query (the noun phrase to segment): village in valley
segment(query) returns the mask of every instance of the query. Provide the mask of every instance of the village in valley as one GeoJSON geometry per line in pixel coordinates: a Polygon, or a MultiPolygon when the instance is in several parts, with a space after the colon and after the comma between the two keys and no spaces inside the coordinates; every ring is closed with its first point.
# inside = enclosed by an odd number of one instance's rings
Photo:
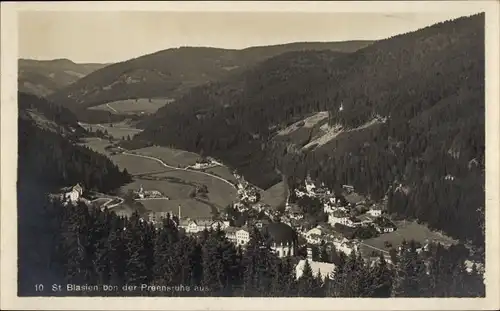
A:
{"type": "MultiPolygon", "coordinates": [[[[348,254],[354,251],[373,263],[377,263],[382,253],[387,263],[391,264],[391,250],[395,252],[400,245],[393,245],[388,239],[381,248],[365,243],[366,240],[375,238],[384,239],[384,236],[397,232],[398,228],[385,211],[386,200],[376,203],[357,193],[351,185],[343,185],[341,193],[335,193],[322,184],[318,184],[308,177],[302,185],[288,192],[283,206],[277,207],[262,202],[260,189],[250,184],[241,176],[234,172],[237,183],[238,200],[210,218],[192,218],[183,216],[183,207],[179,204],[177,213],[161,211],[149,211],[141,215],[141,219],[160,227],[166,218],[172,219],[178,228],[189,235],[199,234],[205,230],[222,230],[228,239],[238,247],[245,248],[250,239],[253,228],[263,231],[271,241],[271,248],[279,258],[294,257],[299,259],[295,264],[297,279],[302,274],[306,259],[315,273],[320,273],[324,278],[330,276],[336,266],[333,262],[322,262],[319,255],[320,249],[348,254]],[[307,210],[314,205],[318,210],[307,210]]],[[[80,201],[91,204],[107,199],[104,203],[100,202],[100,207],[109,209],[123,203],[123,199],[111,196],[107,197],[92,195],[92,199],[85,199],[83,188],[79,184],[62,189],[61,198],[68,204],[80,201]]],[[[170,200],[158,190],[145,190],[142,185],[133,192],[133,200],[138,201],[150,199],[170,200]]],[[[424,245],[418,243],[420,249],[425,249],[430,240],[426,239],[424,245]]],[[[211,165],[210,160],[196,165],[211,165]]]]}

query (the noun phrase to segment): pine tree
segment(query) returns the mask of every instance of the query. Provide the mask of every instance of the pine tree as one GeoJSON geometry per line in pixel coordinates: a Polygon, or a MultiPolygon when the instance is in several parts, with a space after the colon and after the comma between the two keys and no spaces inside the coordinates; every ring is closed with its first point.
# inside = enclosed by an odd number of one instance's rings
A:
{"type": "Polygon", "coordinates": [[[414,242],[412,240],[409,245],[403,247],[399,262],[396,266],[396,275],[392,295],[396,297],[429,297],[429,279],[426,266],[424,262],[417,253],[414,242]]]}
{"type": "Polygon", "coordinates": [[[301,297],[315,297],[317,288],[316,279],[314,275],[308,260],[306,260],[305,263],[301,277],[298,280],[298,296],[301,297]]]}
{"type": "Polygon", "coordinates": [[[384,257],[382,253],[380,253],[379,259],[377,264],[373,270],[373,279],[372,288],[373,292],[372,297],[376,297],[381,298],[386,297],[390,297],[392,290],[393,274],[384,257]]]}

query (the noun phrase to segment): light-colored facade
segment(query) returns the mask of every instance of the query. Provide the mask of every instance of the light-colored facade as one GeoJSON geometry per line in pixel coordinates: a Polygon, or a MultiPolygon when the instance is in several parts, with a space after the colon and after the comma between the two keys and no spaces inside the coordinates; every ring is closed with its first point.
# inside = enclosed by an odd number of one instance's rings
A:
{"type": "Polygon", "coordinates": [[[341,213],[333,213],[328,215],[328,223],[332,226],[333,226],[337,223],[348,226],[350,222],[349,221],[349,216],[345,214],[341,213]]]}
{"type": "Polygon", "coordinates": [[[368,214],[373,217],[378,217],[382,215],[382,211],[381,209],[371,208],[370,209],[367,213],[368,214]]]}
{"type": "Polygon", "coordinates": [[[229,227],[224,228],[225,233],[228,240],[237,246],[246,246],[246,245],[250,240],[250,233],[248,229],[246,228],[241,228],[233,227],[227,226],[229,227]]]}
{"type": "Polygon", "coordinates": [[[317,227],[312,229],[311,229],[304,234],[304,237],[309,244],[320,244],[322,239],[321,239],[323,231],[319,228],[317,227]]]}
{"type": "Polygon", "coordinates": [[[294,243],[290,242],[285,242],[287,243],[273,243],[270,248],[274,251],[279,258],[291,257],[295,255],[295,247],[294,243]]]}
{"type": "Polygon", "coordinates": [[[83,188],[79,185],[81,184],[76,184],[78,185],[73,186],[70,191],[64,193],[63,198],[64,196],[64,200],[72,202],[77,202],[83,194],[83,188]]]}

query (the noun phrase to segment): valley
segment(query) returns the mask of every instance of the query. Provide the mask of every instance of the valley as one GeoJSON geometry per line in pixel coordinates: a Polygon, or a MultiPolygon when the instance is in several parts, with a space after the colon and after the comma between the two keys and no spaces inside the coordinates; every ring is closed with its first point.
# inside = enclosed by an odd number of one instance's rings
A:
{"type": "MultiPolygon", "coordinates": [[[[484,297],[485,237],[485,88],[484,13],[457,18],[377,41],[311,42],[233,49],[198,47],[171,48],[113,64],[78,66],[70,61],[59,60],[49,64],[79,78],[49,91],[49,84],[33,87],[33,82],[20,79],[19,84],[31,89],[18,92],[18,197],[31,191],[39,204],[34,206],[30,197],[20,200],[21,225],[29,230],[20,234],[24,265],[35,262],[35,252],[43,255],[37,267],[53,260],[52,274],[78,284],[173,284],[210,285],[207,296],[406,297],[484,297]],[[43,234],[43,245],[52,248],[48,251],[32,245],[38,231],[43,234]],[[30,220],[42,214],[40,224],[30,220]]],[[[50,69],[36,70],[23,66],[47,78],[58,78],[50,69]]],[[[27,268],[20,274],[27,275],[33,268],[27,268]]]]}
{"type": "MultiPolygon", "coordinates": [[[[107,155],[120,169],[125,170],[133,176],[133,181],[120,189],[117,194],[124,196],[130,191],[136,191],[142,186],[146,189],[159,191],[170,199],[166,200],[147,200],[135,201],[144,208],[142,212],[164,212],[177,213],[178,205],[182,207],[184,216],[192,218],[207,218],[235,201],[236,195],[234,178],[227,167],[221,166],[217,170],[231,179],[230,182],[215,172],[196,170],[189,168],[201,157],[196,154],[164,147],[148,147],[129,151],[121,150],[112,154],[105,149],[120,140],[120,136],[128,135],[138,130],[131,127],[126,127],[125,123],[118,123],[105,126],[89,125],[83,125],[89,129],[105,128],[113,138],[108,140],[99,138],[86,139],[85,145],[99,152],[107,155]],[[191,197],[190,193],[199,185],[205,185],[208,189],[207,202],[211,203],[219,209],[214,211],[209,204],[191,197]]],[[[130,215],[135,211],[129,207],[116,206],[112,210],[121,215],[130,215]]]]}

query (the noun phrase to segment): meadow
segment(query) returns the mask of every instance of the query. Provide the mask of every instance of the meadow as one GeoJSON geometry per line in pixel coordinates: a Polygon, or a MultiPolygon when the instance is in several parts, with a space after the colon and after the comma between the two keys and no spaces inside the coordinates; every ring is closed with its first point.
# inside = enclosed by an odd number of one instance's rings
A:
{"type": "Polygon", "coordinates": [[[132,156],[123,154],[118,154],[111,157],[112,161],[122,170],[126,168],[129,173],[133,175],[140,173],[145,173],[159,171],[164,171],[166,168],[159,163],[150,159],[137,157],[132,156]]]}
{"type": "Polygon", "coordinates": [[[231,171],[228,167],[222,166],[218,166],[216,167],[215,167],[204,170],[202,171],[209,173],[219,176],[229,181],[233,182],[237,182],[236,178],[235,177],[231,172],[231,171]]]}
{"type": "Polygon", "coordinates": [[[141,131],[140,129],[133,128],[125,122],[118,123],[94,124],[85,124],[81,126],[94,133],[96,130],[107,131],[109,135],[116,139],[128,138],[126,137],[128,136],[132,137],[141,131]]]}
{"type": "Polygon", "coordinates": [[[134,150],[133,152],[142,155],[149,156],[157,158],[161,160],[168,165],[176,167],[178,166],[183,167],[194,165],[200,157],[198,154],[182,150],[171,148],[156,146],[153,146],[134,150]]]}
{"type": "Polygon", "coordinates": [[[111,154],[104,148],[111,144],[107,141],[109,140],[93,137],[88,137],[90,138],[85,138],[81,140],[85,142],[80,145],[84,145],[90,148],[95,151],[106,155],[108,156],[111,154]]]}
{"type": "Polygon", "coordinates": [[[97,110],[101,110],[108,111],[115,114],[151,114],[156,112],[160,108],[167,104],[168,104],[174,101],[168,98],[142,98],[138,99],[131,99],[115,101],[104,104],[97,106],[91,107],[88,109],[97,110]]]}
{"type": "MultiPolygon", "coordinates": [[[[124,195],[130,190],[138,190],[142,185],[145,190],[158,190],[171,200],[141,200],[140,202],[144,208],[140,209],[155,211],[177,211],[178,205],[186,206],[185,216],[196,218],[203,218],[211,215],[212,209],[211,204],[221,209],[235,201],[237,197],[236,189],[222,180],[197,172],[173,169],[164,166],[156,160],[123,154],[110,155],[104,148],[110,144],[108,140],[102,140],[98,138],[88,138],[85,144],[95,150],[109,156],[114,163],[121,169],[126,169],[130,174],[135,175],[132,182],[120,188],[120,194],[124,195]],[[190,197],[196,185],[206,185],[208,189],[207,204],[190,197]]],[[[137,154],[158,158],[167,164],[175,167],[179,166],[184,167],[194,164],[199,158],[197,154],[180,150],[154,146],[132,151],[137,154]]],[[[217,175],[234,181],[234,177],[226,167],[212,168],[217,175]]],[[[130,214],[134,207],[126,206],[119,206],[113,210],[123,214],[130,214]]],[[[109,134],[123,127],[126,131],[127,124],[116,124],[112,127],[107,127],[109,134]]]]}
{"type": "Polygon", "coordinates": [[[269,204],[271,207],[276,208],[285,203],[285,186],[284,182],[280,182],[275,185],[269,188],[261,193],[261,201],[266,204],[269,204]]]}
{"type": "MultiPolygon", "coordinates": [[[[155,174],[151,174],[151,176],[165,177],[170,178],[177,178],[184,181],[195,184],[206,185],[208,190],[208,200],[216,205],[220,208],[223,208],[235,201],[237,197],[237,193],[235,188],[224,182],[218,179],[205,175],[194,172],[184,171],[169,171],[155,174]]],[[[191,187],[186,185],[185,187],[191,187]]]]}
{"type": "Polygon", "coordinates": [[[444,245],[456,244],[456,241],[449,237],[445,236],[438,232],[432,231],[426,226],[413,221],[397,221],[395,223],[398,228],[394,232],[383,234],[377,237],[369,239],[363,241],[363,243],[370,246],[361,245],[361,251],[364,253],[371,253],[372,251],[376,251],[375,248],[384,250],[388,252],[390,248],[384,246],[386,241],[392,244],[392,247],[398,247],[405,239],[408,243],[411,239],[424,245],[426,241],[433,242],[431,241],[438,242],[444,245]]]}

